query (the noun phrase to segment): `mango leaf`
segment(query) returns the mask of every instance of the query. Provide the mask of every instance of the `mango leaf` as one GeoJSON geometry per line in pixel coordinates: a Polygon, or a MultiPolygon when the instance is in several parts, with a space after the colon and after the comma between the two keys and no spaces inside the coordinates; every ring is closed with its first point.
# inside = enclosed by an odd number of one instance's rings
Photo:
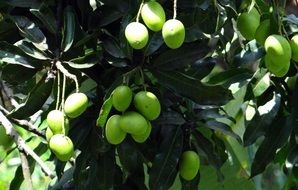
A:
{"type": "Polygon", "coordinates": [[[207,58],[200,59],[196,61],[192,64],[191,64],[190,68],[186,70],[185,74],[192,77],[193,78],[199,79],[203,79],[205,77],[209,74],[210,74],[213,69],[217,63],[217,59],[215,58],[209,57],[205,57],[207,58]]]}
{"type": "Polygon", "coordinates": [[[1,79],[5,80],[7,82],[12,85],[16,85],[21,84],[29,80],[36,74],[37,70],[21,66],[22,65],[8,64],[7,66],[6,64],[2,70],[1,79]],[[18,73],[18,75],[16,75],[16,70],[18,73]]]}
{"type": "Polygon", "coordinates": [[[72,7],[69,6],[65,8],[64,13],[64,28],[63,35],[62,44],[61,44],[63,52],[65,52],[69,50],[73,43],[74,39],[76,23],[75,17],[75,13],[72,7]]]}
{"type": "Polygon", "coordinates": [[[182,188],[180,189],[185,190],[191,190],[198,189],[199,184],[200,180],[200,173],[199,171],[195,178],[189,181],[187,180],[185,180],[181,177],[180,177],[182,188]]]}
{"type": "Polygon", "coordinates": [[[38,7],[40,5],[40,1],[38,0],[6,0],[5,3],[7,3],[9,5],[17,7],[38,7]]]}
{"type": "Polygon", "coordinates": [[[256,42],[257,41],[250,41],[247,45],[247,49],[243,49],[239,54],[235,55],[234,59],[234,63],[237,65],[246,64],[251,64],[256,63],[256,61],[263,57],[265,55],[265,51],[263,47],[257,47],[256,42]]]}
{"type": "Polygon", "coordinates": [[[126,138],[124,142],[123,142],[118,146],[117,147],[117,154],[118,152],[120,162],[123,169],[123,173],[129,176],[126,180],[126,181],[138,187],[138,189],[147,189],[144,183],[145,179],[143,162],[141,153],[138,150],[136,146],[134,146],[134,142],[129,138],[126,138]]]}
{"type": "Polygon", "coordinates": [[[24,103],[22,103],[15,109],[9,114],[9,117],[20,119],[24,119],[29,117],[35,113],[42,108],[42,107],[50,95],[52,91],[52,88],[54,80],[53,78],[48,78],[46,73],[39,81],[34,88],[28,95],[24,103]]]}
{"type": "Polygon", "coordinates": [[[41,60],[45,60],[49,59],[45,53],[37,49],[32,43],[25,40],[21,40],[17,42],[14,45],[18,47],[24,52],[28,55],[34,58],[41,60]]]}
{"type": "Polygon", "coordinates": [[[98,117],[96,123],[96,125],[102,128],[104,127],[107,120],[109,114],[112,108],[112,96],[111,96],[105,100],[102,106],[98,117]]]}
{"type": "Polygon", "coordinates": [[[36,16],[44,25],[51,33],[56,34],[58,32],[57,25],[54,13],[52,11],[47,5],[43,4],[37,9],[30,9],[30,12],[36,16]]]}
{"type": "Polygon", "coordinates": [[[34,69],[35,68],[42,67],[42,65],[35,60],[31,58],[27,55],[19,48],[6,42],[0,42],[0,61],[13,64],[18,64],[28,68],[34,69]]]}
{"type": "Polygon", "coordinates": [[[113,39],[112,38],[108,38],[104,40],[103,41],[103,47],[108,53],[114,57],[119,58],[124,58],[126,57],[124,53],[117,42],[113,39]]]}
{"type": "Polygon", "coordinates": [[[220,86],[208,86],[203,84],[200,80],[196,80],[188,77],[178,72],[172,71],[165,71],[151,71],[158,80],[160,84],[175,91],[177,93],[188,98],[197,103],[203,105],[222,105],[226,103],[232,99],[232,95],[230,91],[220,86]]]}
{"type": "Polygon", "coordinates": [[[248,146],[254,143],[257,139],[259,137],[265,134],[268,129],[271,125],[277,114],[280,107],[281,101],[281,97],[279,94],[275,94],[272,100],[268,102],[264,105],[259,107],[258,109],[259,109],[256,114],[248,124],[243,137],[244,145],[244,146],[248,146]]]}
{"type": "Polygon", "coordinates": [[[251,173],[251,178],[263,172],[268,164],[274,159],[277,149],[282,147],[287,141],[292,131],[293,127],[293,122],[292,124],[291,119],[288,115],[288,117],[278,117],[274,120],[270,126],[269,132],[266,135],[264,140],[260,146],[259,147],[256,153],[252,164],[251,173]]]}
{"type": "Polygon", "coordinates": [[[169,189],[170,185],[171,187],[177,175],[177,165],[182,152],[183,144],[183,135],[180,126],[162,126],[162,133],[164,136],[162,143],[161,143],[159,152],[156,155],[154,159],[152,168],[149,174],[149,185],[150,189],[154,189],[158,190],[169,189]]]}
{"type": "Polygon", "coordinates": [[[13,16],[12,18],[19,30],[22,36],[26,38],[32,42],[37,48],[43,51],[48,49],[47,41],[45,36],[41,30],[30,20],[27,17],[23,16],[13,16]]]}
{"type": "Polygon", "coordinates": [[[63,173],[63,174],[60,180],[51,187],[48,189],[54,190],[58,190],[62,188],[63,188],[63,186],[73,179],[74,168],[76,167],[72,167],[68,169],[63,173]]]}
{"type": "Polygon", "coordinates": [[[210,48],[205,45],[202,44],[204,43],[200,43],[196,42],[197,43],[186,44],[181,47],[177,49],[168,50],[152,60],[153,67],[157,67],[158,69],[169,70],[173,70],[179,68],[186,67],[184,66],[190,65],[196,61],[204,57],[210,50],[210,48]]]}
{"type": "Polygon", "coordinates": [[[148,56],[152,54],[161,47],[164,42],[162,37],[161,33],[154,33],[150,39],[150,40],[147,46],[146,45],[145,55],[148,56]]]}

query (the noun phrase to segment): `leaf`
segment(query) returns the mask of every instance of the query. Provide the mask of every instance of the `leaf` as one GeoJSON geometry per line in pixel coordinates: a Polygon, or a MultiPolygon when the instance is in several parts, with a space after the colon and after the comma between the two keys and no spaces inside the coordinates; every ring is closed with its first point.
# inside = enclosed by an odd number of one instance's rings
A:
{"type": "Polygon", "coordinates": [[[198,79],[202,79],[208,75],[209,74],[210,74],[214,67],[217,63],[217,60],[215,58],[209,57],[205,57],[207,58],[200,59],[196,61],[192,64],[191,64],[190,68],[186,70],[185,74],[186,74],[194,78],[198,79]]]}
{"type": "Polygon", "coordinates": [[[230,91],[220,86],[207,86],[203,84],[200,80],[196,80],[188,77],[180,73],[172,71],[155,71],[151,71],[155,77],[157,77],[159,83],[164,86],[173,90],[177,93],[190,99],[199,104],[204,105],[222,105],[226,103],[233,98],[230,91]]]}
{"type": "MultiPolygon", "coordinates": [[[[31,69],[38,67],[42,67],[41,63],[37,64],[36,60],[34,60],[29,57],[19,48],[6,42],[0,42],[0,61],[13,64],[18,64],[31,69]]],[[[1,66],[1,62],[0,64],[1,66]]]]}
{"type": "Polygon", "coordinates": [[[50,186],[50,190],[58,190],[60,189],[66,184],[73,179],[73,175],[75,167],[72,167],[68,169],[63,173],[63,175],[60,180],[55,183],[56,184],[51,187],[50,186]]]}
{"type": "Polygon", "coordinates": [[[263,47],[257,47],[256,45],[256,41],[254,40],[255,41],[250,41],[247,45],[247,49],[243,49],[240,53],[234,56],[234,62],[236,65],[247,64],[251,64],[256,63],[256,61],[263,57],[265,55],[265,51],[263,47]]]}
{"type": "Polygon", "coordinates": [[[165,111],[167,112],[162,112],[157,121],[156,122],[157,124],[162,125],[168,124],[169,125],[181,125],[185,123],[186,122],[182,115],[182,114],[179,113],[174,111],[165,111]]]}
{"type": "Polygon", "coordinates": [[[96,63],[89,63],[79,64],[72,62],[63,62],[66,63],[71,67],[77,69],[84,69],[93,67],[96,63]]]}
{"type": "Polygon", "coordinates": [[[152,168],[149,174],[149,185],[150,189],[157,189],[161,190],[164,189],[168,189],[173,183],[177,174],[177,165],[182,152],[183,144],[183,135],[180,126],[163,126],[162,131],[164,135],[163,141],[161,143],[159,152],[156,155],[153,162],[152,168]]]}
{"type": "Polygon", "coordinates": [[[200,173],[199,171],[195,178],[189,181],[187,180],[185,180],[181,177],[180,177],[182,188],[180,189],[185,190],[191,190],[198,189],[199,184],[200,180],[200,173]]]}
{"type": "Polygon", "coordinates": [[[210,48],[205,46],[201,43],[196,42],[196,43],[187,44],[177,49],[175,49],[169,50],[159,55],[158,57],[154,58],[152,62],[153,66],[159,69],[168,70],[173,70],[179,68],[185,67],[185,66],[193,64],[195,61],[200,59],[204,57],[210,50],[210,48]]]}
{"type": "Polygon", "coordinates": [[[279,110],[281,102],[281,98],[280,94],[275,94],[272,100],[268,102],[264,105],[258,108],[259,110],[249,123],[246,128],[243,138],[244,144],[244,146],[248,146],[254,143],[257,139],[259,137],[265,134],[265,133],[272,124],[272,123],[276,116],[279,110]],[[261,111],[261,115],[260,113],[260,110],[261,111]]]}
{"type": "Polygon", "coordinates": [[[241,142],[241,138],[235,133],[233,131],[227,124],[213,120],[209,121],[207,121],[204,125],[205,127],[215,130],[215,131],[219,131],[236,139],[240,142],[241,142]]]}
{"type": "Polygon", "coordinates": [[[22,65],[9,64],[5,66],[4,67],[2,70],[1,79],[2,79],[12,85],[18,85],[23,83],[29,80],[36,74],[37,70],[21,66],[22,65]],[[16,76],[16,72],[18,73],[16,76]]]}
{"type": "Polygon", "coordinates": [[[48,49],[47,41],[45,36],[41,30],[30,20],[27,17],[23,16],[13,16],[12,18],[19,30],[22,36],[26,38],[32,42],[37,48],[43,51],[48,49]]]}
{"type": "Polygon", "coordinates": [[[113,39],[109,37],[109,38],[106,39],[102,41],[103,45],[103,48],[111,55],[116,58],[124,58],[126,57],[124,53],[117,42],[113,39]]]}
{"type": "Polygon", "coordinates": [[[138,187],[137,189],[147,189],[144,183],[145,179],[143,162],[141,153],[140,153],[132,140],[128,138],[126,138],[126,140],[122,142],[118,147],[117,145],[117,151],[121,165],[122,166],[124,175],[128,175],[126,182],[138,187]]]}
{"type": "Polygon", "coordinates": [[[220,157],[215,150],[215,149],[212,142],[198,131],[193,131],[192,134],[195,140],[193,141],[192,141],[196,146],[198,148],[203,152],[205,157],[206,157],[207,162],[214,167],[219,171],[221,167],[224,163],[224,161],[222,161],[220,157]]]}
{"type": "Polygon", "coordinates": [[[277,149],[283,146],[287,141],[292,131],[293,127],[293,125],[289,116],[287,117],[278,117],[274,120],[270,126],[269,132],[266,135],[264,140],[260,146],[259,147],[256,153],[252,164],[251,173],[251,178],[263,172],[268,164],[273,160],[276,153],[277,149]]]}
{"type": "Polygon", "coordinates": [[[154,33],[151,38],[147,46],[146,45],[145,56],[148,56],[152,54],[161,47],[164,42],[161,33],[154,33]]]}
{"type": "Polygon", "coordinates": [[[56,34],[58,32],[57,25],[54,13],[52,11],[46,4],[42,4],[38,9],[30,9],[30,12],[36,16],[44,25],[51,33],[56,34]]]}
{"type": "Polygon", "coordinates": [[[7,0],[4,2],[12,6],[19,7],[38,7],[40,5],[40,1],[38,0],[7,0]]]}
{"type": "Polygon", "coordinates": [[[34,88],[28,95],[25,102],[21,104],[17,108],[10,112],[9,117],[19,119],[24,119],[29,117],[35,113],[42,108],[42,107],[50,95],[52,90],[53,82],[53,78],[47,78],[47,74],[45,74],[42,79],[39,80],[39,81],[34,88]]]}
{"type": "Polygon", "coordinates": [[[242,81],[247,79],[252,76],[251,75],[249,70],[244,68],[233,68],[226,71],[221,72],[210,77],[206,83],[210,84],[211,85],[222,85],[228,83],[230,83],[236,81],[242,81]]]}
{"type": "Polygon", "coordinates": [[[98,118],[97,117],[96,125],[102,128],[104,127],[107,120],[109,114],[112,108],[112,96],[109,97],[109,98],[105,100],[101,108],[98,118]]]}
{"type": "Polygon", "coordinates": [[[97,19],[98,19],[96,23],[97,26],[102,27],[108,25],[121,18],[121,17],[125,14],[119,11],[114,9],[113,7],[104,5],[102,6],[100,6],[95,12],[94,18],[97,19]]]}
{"type": "Polygon", "coordinates": [[[113,189],[115,179],[116,171],[116,163],[114,149],[112,149],[108,152],[100,156],[98,162],[98,168],[100,168],[97,172],[97,179],[99,183],[99,189],[113,189]]]}
{"type": "Polygon", "coordinates": [[[62,43],[62,48],[63,52],[65,52],[69,50],[73,43],[74,39],[76,23],[75,17],[75,13],[72,7],[70,6],[69,6],[65,8],[64,13],[64,27],[62,43]]]}
{"type": "Polygon", "coordinates": [[[14,45],[18,47],[24,52],[28,55],[34,58],[41,60],[45,60],[49,59],[45,53],[35,48],[35,47],[32,43],[25,40],[21,40],[17,42],[14,45]]]}

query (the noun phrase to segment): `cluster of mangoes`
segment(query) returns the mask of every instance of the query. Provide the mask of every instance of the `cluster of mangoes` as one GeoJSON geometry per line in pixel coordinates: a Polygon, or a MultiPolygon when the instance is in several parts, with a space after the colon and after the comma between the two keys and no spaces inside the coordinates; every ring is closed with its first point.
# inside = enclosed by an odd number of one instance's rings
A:
{"type": "Polygon", "coordinates": [[[71,140],[67,135],[70,127],[68,118],[75,118],[82,114],[86,110],[88,106],[88,97],[83,93],[73,93],[65,99],[64,107],[64,111],[58,110],[53,110],[49,112],[46,119],[48,126],[46,130],[46,138],[49,144],[50,148],[59,160],[63,161],[67,161],[73,156],[74,152],[74,148],[73,144],[71,140]]]}
{"type": "Polygon", "coordinates": [[[162,34],[165,44],[170,48],[174,49],[178,48],[183,44],[185,37],[185,28],[182,22],[174,18],[166,21],[166,17],[165,12],[163,8],[159,3],[154,0],[149,1],[144,3],[141,9],[141,15],[143,22],[144,20],[145,25],[137,21],[129,23],[126,27],[125,31],[125,35],[127,40],[133,49],[141,49],[145,47],[148,42],[149,38],[149,34],[146,26],[151,30],[155,32],[162,30],[162,34]]]}
{"type": "Polygon", "coordinates": [[[200,160],[199,156],[195,151],[191,150],[188,150],[183,152],[179,162],[179,172],[181,177],[186,180],[189,181],[195,178],[200,168],[200,160]]]}
{"type": "Polygon", "coordinates": [[[298,62],[298,34],[292,36],[291,40],[289,40],[285,37],[283,35],[272,32],[270,24],[270,19],[266,19],[260,22],[261,16],[257,9],[254,6],[250,11],[241,13],[238,17],[237,22],[237,27],[242,36],[248,40],[252,40],[255,39],[260,45],[264,46],[266,53],[264,60],[266,68],[277,77],[282,77],[286,75],[290,67],[291,60],[298,62]]]}
{"type": "Polygon", "coordinates": [[[125,138],[128,132],[136,142],[141,143],[145,142],[149,136],[151,132],[152,127],[150,121],[157,119],[160,114],[161,110],[161,106],[159,101],[157,97],[151,92],[147,91],[140,91],[133,96],[133,93],[130,87],[126,85],[119,85],[112,93],[112,104],[114,108],[118,111],[122,113],[121,115],[117,114],[111,116],[108,120],[105,127],[105,135],[108,142],[115,145],[120,144],[125,138]],[[135,108],[127,110],[131,105],[132,102],[135,108]]]}

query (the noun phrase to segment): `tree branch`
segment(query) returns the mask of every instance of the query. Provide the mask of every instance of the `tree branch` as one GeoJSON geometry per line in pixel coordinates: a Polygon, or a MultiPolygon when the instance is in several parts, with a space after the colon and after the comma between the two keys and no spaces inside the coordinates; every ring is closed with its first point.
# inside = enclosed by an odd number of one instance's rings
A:
{"type": "Polygon", "coordinates": [[[54,175],[50,169],[36,153],[29,147],[16,131],[13,126],[12,124],[2,112],[0,110],[0,123],[2,124],[6,131],[6,134],[13,138],[13,139],[15,142],[19,151],[23,151],[27,154],[25,155],[30,155],[40,166],[43,172],[48,176],[52,178],[54,178],[54,175]]]}
{"type": "Polygon", "coordinates": [[[46,137],[45,138],[45,133],[41,131],[37,128],[30,122],[26,120],[24,120],[12,119],[14,123],[18,124],[19,125],[23,128],[45,139],[46,137]]]}
{"type": "Polygon", "coordinates": [[[24,176],[24,180],[26,185],[26,189],[29,190],[33,190],[33,186],[31,177],[29,165],[28,160],[25,153],[23,151],[19,151],[20,155],[21,162],[23,175],[24,176]]]}

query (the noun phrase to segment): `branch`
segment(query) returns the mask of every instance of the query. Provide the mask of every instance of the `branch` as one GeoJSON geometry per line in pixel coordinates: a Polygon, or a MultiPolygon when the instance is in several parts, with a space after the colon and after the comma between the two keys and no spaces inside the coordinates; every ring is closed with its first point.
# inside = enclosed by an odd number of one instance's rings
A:
{"type": "Polygon", "coordinates": [[[20,153],[20,157],[21,161],[22,169],[23,174],[26,185],[26,189],[29,190],[33,190],[33,186],[31,177],[29,165],[28,160],[25,153],[21,151],[18,153],[20,153]]]}
{"type": "Polygon", "coordinates": [[[19,151],[22,152],[23,150],[26,154],[31,156],[40,166],[43,172],[48,176],[52,178],[54,178],[54,175],[50,169],[36,153],[29,147],[16,131],[13,126],[12,124],[2,112],[0,110],[0,124],[1,122],[6,131],[6,134],[10,136],[15,142],[19,151]]]}
{"type": "Polygon", "coordinates": [[[46,137],[45,138],[45,133],[41,131],[37,128],[30,122],[26,120],[24,120],[12,119],[14,123],[18,124],[19,125],[23,128],[45,139],[46,137]]]}

